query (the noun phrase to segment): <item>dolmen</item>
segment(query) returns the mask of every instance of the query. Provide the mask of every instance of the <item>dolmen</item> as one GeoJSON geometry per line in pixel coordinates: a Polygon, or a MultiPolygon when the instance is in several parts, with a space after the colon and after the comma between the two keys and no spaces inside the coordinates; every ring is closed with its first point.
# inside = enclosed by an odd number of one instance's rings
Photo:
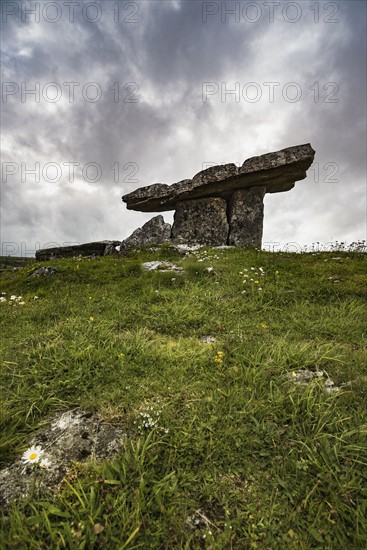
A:
{"type": "Polygon", "coordinates": [[[240,168],[234,164],[216,165],[200,172],[191,179],[186,179],[170,185],[159,183],[140,188],[122,197],[127,209],[144,212],[159,212],[175,210],[173,225],[169,236],[169,229],[160,215],[152,219],[121,244],[122,249],[133,244],[157,244],[168,241],[177,244],[216,246],[226,245],[247,248],[261,248],[264,212],[263,200],[266,193],[277,193],[291,190],[294,186],[295,182],[306,178],[307,169],[312,165],[315,153],[310,144],[302,144],[247,159],[240,168]],[[158,236],[160,226],[163,234],[158,236]],[[151,235],[152,226],[154,235],[152,240],[151,235]]]}
{"type": "Polygon", "coordinates": [[[121,197],[129,210],[145,212],[161,212],[175,210],[173,226],[164,222],[162,215],[155,216],[123,241],[102,241],[77,245],[44,249],[36,251],[36,260],[42,261],[60,258],[86,256],[93,257],[120,253],[124,254],[125,250],[170,243],[174,245],[231,246],[246,248],[261,248],[262,241],[264,210],[263,200],[266,193],[274,193],[288,191],[294,187],[295,182],[306,178],[307,169],[311,166],[315,153],[310,144],[305,144],[247,159],[240,168],[234,164],[216,165],[200,172],[191,179],[186,179],[171,185],[159,183],[140,188],[121,197]]]}

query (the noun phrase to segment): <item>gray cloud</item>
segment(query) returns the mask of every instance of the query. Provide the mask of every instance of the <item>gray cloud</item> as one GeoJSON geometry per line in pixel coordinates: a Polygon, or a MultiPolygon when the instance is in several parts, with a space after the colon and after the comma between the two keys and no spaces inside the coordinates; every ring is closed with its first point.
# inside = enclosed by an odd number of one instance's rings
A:
{"type": "MultiPolygon", "coordinates": [[[[316,164],[305,181],[301,182],[289,193],[267,196],[264,241],[308,243],[314,241],[366,239],[366,110],[365,106],[366,84],[366,3],[357,1],[319,2],[319,22],[315,22],[314,2],[297,2],[302,15],[295,24],[283,19],[294,16],[290,3],[283,0],[275,10],[274,23],[269,22],[269,8],[259,0],[261,17],[254,23],[249,23],[243,15],[247,2],[155,1],[120,2],[119,22],[114,22],[116,3],[109,0],[99,2],[101,14],[99,22],[91,23],[81,11],[88,3],[80,0],[74,22],[70,22],[63,1],[58,0],[63,17],[55,24],[29,16],[22,22],[20,15],[23,2],[7,2],[19,7],[18,13],[2,22],[3,82],[26,83],[28,90],[40,83],[41,96],[38,104],[29,94],[23,103],[19,92],[2,103],[2,162],[24,163],[29,170],[40,162],[41,174],[38,184],[30,174],[23,183],[20,171],[1,183],[1,238],[3,243],[27,243],[27,249],[50,242],[84,242],[97,239],[126,237],[151,216],[127,211],[119,197],[137,187],[159,181],[170,183],[192,176],[208,163],[243,162],[247,157],[310,141],[316,151],[316,164]],[[53,182],[42,177],[42,167],[51,162],[58,163],[62,169],[61,181],[53,182]],[[82,169],[88,163],[98,163],[101,171],[100,181],[93,183],[83,178],[82,169]],[[94,81],[103,95],[96,103],[83,98],[83,86],[94,81]],[[246,84],[256,82],[262,98],[255,103],[246,94],[246,84]],[[47,99],[56,91],[46,87],[49,82],[58,82],[62,91],[62,98],[54,104],[47,99]],[[206,82],[213,83],[218,91],[203,101],[202,92],[206,82]],[[67,82],[77,82],[74,102],[69,102],[67,82]],[[76,162],[74,183],[70,181],[65,163],[76,162]],[[209,5],[219,10],[203,23],[203,10],[209,5]],[[237,82],[242,92],[237,103],[233,94],[220,94],[234,89],[237,82]],[[297,103],[290,100],[297,89],[288,83],[296,83],[302,95],[297,103]],[[241,9],[239,21],[227,12],[238,5],[241,9]],[[268,82],[280,83],[274,87],[274,102],[270,101],[268,82]],[[119,165],[119,181],[111,167],[119,165]],[[116,82],[119,87],[120,99],[115,101],[116,82]],[[339,22],[324,22],[332,17],[339,22]],[[339,11],[332,16],[333,5],[339,11]]],[[[84,88],[86,99],[93,97],[96,87],[84,88]]]]}

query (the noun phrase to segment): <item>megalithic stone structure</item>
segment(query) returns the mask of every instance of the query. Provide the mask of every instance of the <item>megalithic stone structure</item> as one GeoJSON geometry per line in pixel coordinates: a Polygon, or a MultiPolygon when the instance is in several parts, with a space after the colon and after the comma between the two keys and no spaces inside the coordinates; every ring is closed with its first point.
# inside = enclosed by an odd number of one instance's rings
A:
{"type": "Polygon", "coordinates": [[[174,221],[171,234],[171,240],[176,243],[199,244],[211,246],[232,245],[246,248],[251,247],[261,247],[263,227],[263,199],[266,193],[274,193],[287,191],[293,188],[296,181],[306,178],[307,169],[311,166],[315,153],[310,144],[305,144],[287,148],[279,151],[247,159],[241,167],[231,164],[213,166],[196,174],[192,179],[188,179],[169,185],[158,183],[138,189],[122,197],[128,209],[145,212],[158,212],[175,210],[174,221]]]}

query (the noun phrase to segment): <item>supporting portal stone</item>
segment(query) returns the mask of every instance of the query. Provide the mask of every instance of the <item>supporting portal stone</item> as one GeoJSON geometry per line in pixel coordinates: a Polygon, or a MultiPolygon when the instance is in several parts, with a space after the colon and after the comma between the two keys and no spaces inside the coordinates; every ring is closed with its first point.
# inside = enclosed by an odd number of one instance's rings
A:
{"type": "Polygon", "coordinates": [[[261,248],[263,228],[264,207],[263,200],[266,190],[266,186],[260,186],[234,192],[229,201],[229,221],[230,231],[228,241],[228,245],[246,248],[261,248]]]}
{"type": "Polygon", "coordinates": [[[197,244],[209,246],[217,246],[226,245],[229,231],[229,227],[227,219],[227,204],[225,200],[220,198],[204,198],[206,199],[188,200],[177,203],[172,229],[171,238],[173,242],[193,245],[197,244]]]}

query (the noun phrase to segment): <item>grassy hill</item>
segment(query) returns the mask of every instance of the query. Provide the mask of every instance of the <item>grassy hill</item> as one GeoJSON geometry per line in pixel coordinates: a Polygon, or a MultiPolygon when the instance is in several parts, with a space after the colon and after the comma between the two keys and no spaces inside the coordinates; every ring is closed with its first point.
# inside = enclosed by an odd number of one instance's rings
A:
{"type": "Polygon", "coordinates": [[[127,436],[123,450],[110,461],[75,464],[55,496],[41,498],[34,494],[13,506],[3,517],[2,547],[31,549],[164,548],[355,549],[367,546],[367,360],[367,255],[344,252],[304,254],[271,253],[233,249],[204,249],[186,256],[164,246],[159,252],[131,252],[127,256],[60,260],[51,262],[59,271],[52,277],[30,278],[31,271],[43,264],[31,263],[17,270],[6,268],[0,275],[0,287],[4,300],[0,303],[3,406],[1,433],[2,466],[8,465],[25,451],[35,430],[58,411],[82,407],[99,413],[106,421],[123,428],[127,436]],[[171,261],[185,269],[184,273],[143,271],[141,263],[158,259],[171,261]],[[323,376],[298,384],[300,371],[323,372],[323,376]]]}

